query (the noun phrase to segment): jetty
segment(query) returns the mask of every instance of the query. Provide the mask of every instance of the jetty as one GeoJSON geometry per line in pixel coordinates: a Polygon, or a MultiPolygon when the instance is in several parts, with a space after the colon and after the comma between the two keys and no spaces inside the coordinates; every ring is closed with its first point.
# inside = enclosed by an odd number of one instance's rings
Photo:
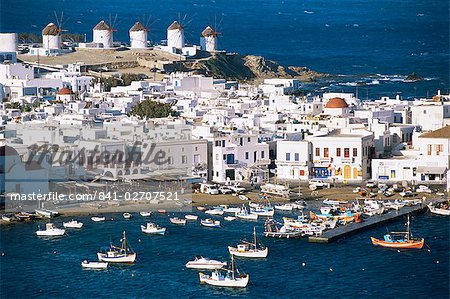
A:
{"type": "Polygon", "coordinates": [[[391,210],[384,214],[370,217],[359,223],[352,223],[342,226],[336,228],[325,232],[320,236],[310,236],[308,239],[309,242],[314,243],[328,243],[342,239],[348,236],[361,231],[371,228],[375,226],[394,221],[398,218],[404,216],[408,214],[417,214],[423,212],[425,212],[428,208],[427,204],[430,202],[438,202],[441,200],[431,200],[424,203],[412,206],[407,206],[402,208],[398,210],[391,210]]]}

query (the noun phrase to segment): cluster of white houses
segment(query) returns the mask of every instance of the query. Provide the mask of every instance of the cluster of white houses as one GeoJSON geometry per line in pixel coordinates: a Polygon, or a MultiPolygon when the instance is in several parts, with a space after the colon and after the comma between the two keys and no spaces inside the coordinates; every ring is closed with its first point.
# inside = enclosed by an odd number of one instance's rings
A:
{"type": "MultiPolygon", "coordinates": [[[[69,149],[76,154],[82,149],[94,155],[75,163],[50,164],[45,162],[6,168],[11,176],[15,170],[42,177],[42,168],[49,179],[72,178],[76,176],[90,176],[109,180],[146,178],[157,175],[174,176],[203,181],[224,182],[242,181],[260,183],[275,178],[282,180],[306,180],[314,178],[349,182],[369,179],[391,181],[443,182],[450,165],[450,97],[439,93],[432,98],[405,102],[399,97],[392,99],[384,97],[374,101],[361,101],[348,93],[329,93],[307,96],[295,96],[293,92],[301,86],[297,79],[266,79],[262,84],[248,84],[183,73],[171,73],[162,82],[136,81],[130,85],[114,87],[107,93],[92,77],[83,75],[75,64],[62,71],[52,72],[37,76],[31,67],[18,63],[2,63],[0,67],[0,113],[5,133],[3,152],[15,162],[26,161],[30,154],[30,145],[57,145],[59,153],[69,149]],[[179,116],[160,119],[142,120],[128,115],[135,105],[146,100],[152,100],[171,104],[179,116]],[[154,160],[102,162],[97,158],[104,152],[114,152],[118,150],[127,155],[136,150],[145,156],[160,152],[165,152],[165,163],[155,165],[154,160]],[[32,107],[28,113],[8,106],[15,102],[32,107]],[[143,144],[156,144],[153,153],[149,153],[151,147],[143,144]],[[50,90],[57,90],[55,98],[49,96],[50,90]]],[[[15,191],[22,187],[12,186],[15,191]]]]}

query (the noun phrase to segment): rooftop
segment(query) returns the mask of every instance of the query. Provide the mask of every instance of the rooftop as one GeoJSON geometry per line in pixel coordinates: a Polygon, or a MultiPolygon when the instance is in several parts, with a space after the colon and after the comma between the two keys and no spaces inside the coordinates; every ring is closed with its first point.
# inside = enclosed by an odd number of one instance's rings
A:
{"type": "Polygon", "coordinates": [[[109,30],[112,28],[103,20],[102,20],[92,29],[95,30],[109,30]]]}
{"type": "Polygon", "coordinates": [[[421,134],[419,137],[420,138],[445,138],[450,139],[450,126],[445,126],[445,127],[438,129],[437,130],[421,134]]]}

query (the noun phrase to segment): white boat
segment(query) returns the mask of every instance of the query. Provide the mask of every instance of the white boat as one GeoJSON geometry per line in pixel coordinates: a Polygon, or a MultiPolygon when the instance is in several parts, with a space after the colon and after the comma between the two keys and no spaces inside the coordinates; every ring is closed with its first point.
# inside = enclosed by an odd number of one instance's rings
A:
{"type": "Polygon", "coordinates": [[[253,214],[249,213],[245,206],[243,206],[239,212],[234,215],[238,218],[246,220],[256,220],[258,219],[258,215],[257,214],[253,214]]]}
{"type": "Polygon", "coordinates": [[[223,262],[207,258],[199,257],[195,257],[195,259],[186,263],[186,268],[193,269],[207,269],[209,270],[220,269],[226,266],[228,262],[223,262]]]}
{"type": "Polygon", "coordinates": [[[147,217],[151,216],[151,212],[149,211],[143,211],[139,213],[142,217],[147,217]]]}
{"type": "Polygon", "coordinates": [[[206,211],[207,208],[202,206],[198,206],[197,209],[197,210],[202,211],[206,211]]]}
{"type": "Polygon", "coordinates": [[[224,217],[224,220],[229,221],[233,221],[237,218],[232,216],[231,216],[228,216],[224,217]]]}
{"type": "Polygon", "coordinates": [[[433,205],[430,203],[428,206],[430,210],[430,212],[434,214],[446,216],[450,216],[450,210],[448,204],[445,209],[441,206],[442,207],[437,207],[433,205]]]}
{"type": "Polygon", "coordinates": [[[288,204],[284,204],[282,205],[274,205],[274,208],[278,210],[285,211],[292,211],[293,208],[292,205],[288,204]]]}
{"type": "Polygon", "coordinates": [[[211,219],[205,219],[203,220],[202,218],[201,223],[201,225],[207,227],[220,227],[220,221],[211,219]]]}
{"type": "Polygon", "coordinates": [[[127,213],[123,213],[123,217],[126,219],[129,219],[133,216],[131,214],[126,212],[127,213]]]}
{"type": "Polygon", "coordinates": [[[143,233],[157,235],[164,235],[166,231],[166,228],[162,228],[154,223],[148,223],[145,225],[141,225],[141,230],[143,233]]]}
{"type": "Polygon", "coordinates": [[[66,228],[78,228],[76,229],[82,228],[83,224],[82,222],[79,222],[75,220],[72,220],[68,222],[63,222],[63,226],[66,228]]]}
{"type": "Polygon", "coordinates": [[[65,229],[61,229],[56,227],[53,223],[46,223],[45,228],[46,229],[40,229],[37,231],[36,232],[37,236],[61,236],[65,234],[65,229]]]}
{"type": "Polygon", "coordinates": [[[102,222],[106,220],[106,218],[104,217],[93,216],[92,218],[91,216],[91,220],[95,222],[102,222]]]}
{"type": "Polygon", "coordinates": [[[136,259],[136,254],[128,245],[126,241],[126,234],[124,230],[121,241],[122,243],[120,247],[112,244],[106,249],[102,252],[97,253],[98,260],[101,262],[122,263],[134,263],[136,259]]]}
{"type": "Polygon", "coordinates": [[[51,218],[59,215],[59,212],[53,210],[43,209],[35,209],[36,214],[46,218],[51,218]]]}
{"type": "Polygon", "coordinates": [[[224,211],[220,209],[213,209],[205,211],[206,214],[213,215],[220,215],[220,216],[224,214],[224,211]]]}
{"type": "Polygon", "coordinates": [[[199,275],[200,283],[205,283],[209,285],[221,287],[227,287],[244,288],[248,285],[249,279],[249,274],[237,274],[234,265],[234,259],[232,254],[231,257],[231,269],[226,271],[222,270],[215,270],[209,275],[200,272],[199,275]]]}
{"type": "Polygon", "coordinates": [[[240,208],[238,207],[228,207],[223,210],[225,214],[226,213],[229,213],[234,214],[240,211],[240,208]]]}
{"type": "Polygon", "coordinates": [[[172,224],[181,225],[186,225],[187,220],[186,219],[182,219],[177,217],[172,217],[174,218],[169,218],[169,219],[172,224]]]}
{"type": "Polygon", "coordinates": [[[253,208],[257,208],[260,207],[260,204],[255,202],[250,202],[249,205],[249,207],[253,208]]]}
{"type": "Polygon", "coordinates": [[[231,255],[234,255],[239,257],[254,258],[266,258],[268,254],[268,248],[262,245],[258,245],[256,234],[256,230],[254,226],[253,237],[253,242],[242,241],[242,243],[237,245],[237,247],[228,246],[228,250],[231,255]]]}
{"type": "Polygon", "coordinates": [[[187,220],[191,220],[195,221],[199,218],[197,217],[199,216],[195,215],[187,214],[189,215],[185,215],[185,219],[187,220]]]}
{"type": "Polygon", "coordinates": [[[7,222],[11,222],[11,221],[15,220],[14,214],[6,214],[2,215],[2,220],[7,222]]]}
{"type": "Polygon", "coordinates": [[[348,202],[349,201],[333,200],[325,199],[323,202],[323,204],[330,205],[336,206],[335,205],[339,206],[341,204],[347,204],[348,202]]]}
{"type": "Polygon", "coordinates": [[[250,199],[246,196],[241,194],[241,195],[238,196],[239,199],[243,201],[247,201],[250,199]]]}
{"type": "Polygon", "coordinates": [[[107,269],[108,265],[108,263],[106,262],[100,262],[90,261],[84,260],[81,264],[82,267],[88,269],[95,269],[100,270],[107,269]]]}
{"type": "Polygon", "coordinates": [[[271,217],[274,215],[275,211],[272,207],[257,207],[255,208],[250,208],[250,213],[253,214],[257,214],[258,216],[262,216],[271,217]]]}

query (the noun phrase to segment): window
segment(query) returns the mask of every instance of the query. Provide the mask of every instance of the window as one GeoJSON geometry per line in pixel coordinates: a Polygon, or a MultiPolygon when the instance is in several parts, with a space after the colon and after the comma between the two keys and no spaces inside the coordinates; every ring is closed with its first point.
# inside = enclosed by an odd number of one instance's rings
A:
{"type": "Polygon", "coordinates": [[[261,159],[264,159],[265,157],[265,152],[263,151],[261,151],[261,159]]]}
{"type": "Polygon", "coordinates": [[[223,154],[223,160],[226,160],[227,157],[226,154],[223,154]]]}
{"type": "Polygon", "coordinates": [[[345,158],[349,158],[350,156],[350,149],[348,148],[344,148],[344,156],[345,158]]]}
{"type": "Polygon", "coordinates": [[[327,158],[329,157],[329,149],[328,148],[324,148],[324,157],[327,158]]]}
{"type": "Polygon", "coordinates": [[[358,155],[358,153],[357,148],[353,148],[353,157],[357,157],[358,155]]]}
{"type": "Polygon", "coordinates": [[[290,153],[286,153],[286,161],[290,161],[290,153]]]}
{"type": "Polygon", "coordinates": [[[183,155],[182,154],[182,158],[181,161],[182,159],[182,164],[186,164],[187,162],[187,156],[183,155]]]}
{"type": "Polygon", "coordinates": [[[320,148],[315,148],[315,154],[316,156],[320,156],[320,148]]]}
{"type": "Polygon", "coordinates": [[[294,159],[295,161],[299,161],[299,153],[295,153],[294,155],[294,159]]]}
{"type": "Polygon", "coordinates": [[[427,147],[427,155],[429,155],[430,157],[432,149],[432,145],[430,144],[428,144],[427,147]]]}
{"type": "Polygon", "coordinates": [[[341,148],[336,148],[336,155],[337,157],[341,157],[341,148]]]}
{"type": "Polygon", "coordinates": [[[247,159],[248,161],[249,157],[249,152],[245,152],[245,159],[247,159]]]}
{"type": "Polygon", "coordinates": [[[219,154],[216,154],[216,160],[219,160],[219,154]]]}
{"type": "Polygon", "coordinates": [[[251,138],[249,137],[248,136],[247,140],[250,144],[251,141],[251,138]]]}

